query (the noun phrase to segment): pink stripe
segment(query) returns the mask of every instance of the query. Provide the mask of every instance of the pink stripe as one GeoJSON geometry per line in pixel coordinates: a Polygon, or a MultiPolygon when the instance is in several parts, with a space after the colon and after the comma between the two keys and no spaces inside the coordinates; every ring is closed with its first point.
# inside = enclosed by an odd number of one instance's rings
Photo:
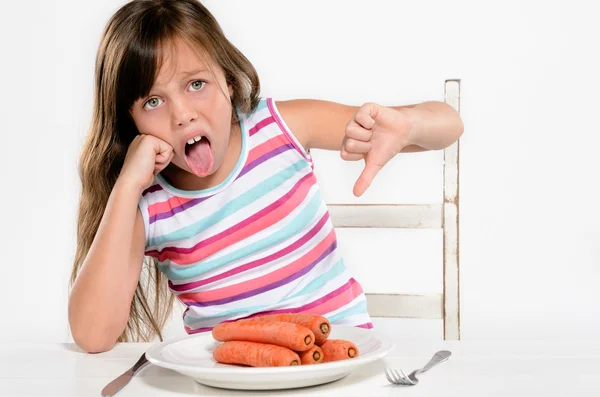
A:
{"type": "Polygon", "coordinates": [[[142,194],[142,196],[144,196],[150,193],[152,193],[163,189],[161,185],[157,184],[156,184],[146,189],[142,194]]]}
{"type": "Polygon", "coordinates": [[[330,313],[334,311],[351,302],[362,294],[363,292],[361,285],[356,282],[351,286],[350,290],[343,293],[316,306],[311,309],[311,313],[323,315],[330,313]]]}
{"type": "Polygon", "coordinates": [[[328,212],[326,212],[316,225],[307,233],[301,238],[292,244],[277,252],[268,256],[248,263],[212,277],[194,282],[183,284],[173,284],[170,280],[169,283],[170,288],[178,292],[194,289],[232,276],[244,272],[271,262],[284,256],[294,251],[302,246],[318,233],[329,218],[328,212]]]}
{"type": "Polygon", "coordinates": [[[305,155],[304,150],[301,149],[296,142],[296,141],[291,135],[292,133],[287,129],[275,110],[272,98],[267,98],[267,104],[270,112],[281,130],[288,138],[290,142],[301,155],[310,162],[310,158],[305,155]]]}
{"type": "Polygon", "coordinates": [[[249,164],[258,158],[269,152],[270,152],[288,144],[281,135],[277,135],[279,136],[274,137],[254,148],[250,151],[247,159],[246,164],[249,164]]]}
{"type": "Polygon", "coordinates": [[[192,200],[194,198],[185,198],[174,196],[166,201],[153,204],[148,207],[149,216],[152,217],[159,213],[168,212],[175,208],[180,206],[192,200]]]}
{"type": "Polygon", "coordinates": [[[258,132],[263,128],[275,122],[275,119],[271,116],[259,122],[253,127],[249,130],[249,135],[252,136],[258,132]]]}
{"type": "Polygon", "coordinates": [[[296,308],[283,309],[264,312],[258,313],[247,317],[250,318],[263,315],[273,314],[288,313],[302,313],[317,314],[313,312],[313,308],[318,306],[338,296],[343,295],[347,291],[352,289],[355,284],[359,284],[352,277],[349,281],[337,289],[324,296],[323,297],[303,306],[296,308]]]}
{"type": "MultiPolygon", "coordinates": [[[[354,286],[358,284],[352,277],[349,281],[334,291],[333,291],[319,299],[303,306],[296,308],[291,308],[276,310],[269,311],[257,313],[244,318],[251,318],[264,315],[286,313],[313,313],[312,308],[316,307],[327,301],[336,297],[342,295],[349,290],[352,290],[354,286]]],[[[232,319],[230,320],[226,320],[221,322],[224,323],[233,322],[240,319],[232,319]]],[[[186,330],[191,328],[186,326],[186,330]]]]}
{"type": "Polygon", "coordinates": [[[189,326],[184,326],[186,333],[190,334],[194,334],[212,331],[213,327],[205,327],[192,330],[189,326]]]}
{"type": "Polygon", "coordinates": [[[159,261],[164,261],[168,259],[179,264],[193,264],[211,255],[228,246],[235,244],[248,237],[265,229],[283,219],[288,215],[305,199],[310,189],[314,184],[314,177],[309,174],[299,180],[292,190],[281,199],[241,222],[222,232],[210,238],[200,242],[190,249],[183,249],[175,247],[166,247],[158,256],[159,261]]]}
{"type": "Polygon", "coordinates": [[[242,293],[245,291],[251,291],[271,284],[281,280],[297,272],[317,259],[335,240],[335,232],[333,228],[325,239],[300,258],[281,268],[260,277],[229,286],[208,291],[181,294],[177,297],[183,302],[205,302],[228,298],[242,293]]]}
{"type": "MultiPolygon", "coordinates": [[[[184,326],[186,333],[190,334],[194,334],[212,331],[213,327],[205,327],[192,330],[190,326],[184,326]]],[[[369,329],[373,329],[374,327],[372,322],[362,324],[354,326],[358,328],[369,329]]],[[[222,322],[222,323],[231,322],[237,321],[237,319],[233,320],[227,320],[222,322]]],[[[263,315],[262,312],[261,315],[263,315]]]]}

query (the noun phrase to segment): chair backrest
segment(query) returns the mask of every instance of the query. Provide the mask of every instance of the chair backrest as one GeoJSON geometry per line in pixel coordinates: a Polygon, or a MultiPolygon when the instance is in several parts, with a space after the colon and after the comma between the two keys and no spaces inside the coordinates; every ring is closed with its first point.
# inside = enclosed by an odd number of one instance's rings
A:
{"type": "MultiPolygon", "coordinates": [[[[430,204],[397,204],[391,205],[369,204],[328,204],[333,223],[336,228],[410,228],[443,229],[443,293],[418,295],[412,294],[367,294],[368,311],[372,317],[423,318],[443,319],[444,327],[444,340],[460,340],[459,261],[459,141],[444,150],[444,174],[443,202],[430,204]]],[[[460,112],[460,79],[445,80],[445,102],[460,112]]]]}

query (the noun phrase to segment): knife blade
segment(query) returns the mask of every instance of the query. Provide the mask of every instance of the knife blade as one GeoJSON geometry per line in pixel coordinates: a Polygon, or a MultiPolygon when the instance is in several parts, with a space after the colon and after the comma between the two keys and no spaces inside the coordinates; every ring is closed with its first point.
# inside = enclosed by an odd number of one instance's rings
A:
{"type": "Polygon", "coordinates": [[[147,360],[144,353],[135,364],[121,375],[106,385],[103,389],[101,393],[101,397],[112,397],[125,386],[127,385],[132,378],[136,374],[150,363],[147,360]]]}

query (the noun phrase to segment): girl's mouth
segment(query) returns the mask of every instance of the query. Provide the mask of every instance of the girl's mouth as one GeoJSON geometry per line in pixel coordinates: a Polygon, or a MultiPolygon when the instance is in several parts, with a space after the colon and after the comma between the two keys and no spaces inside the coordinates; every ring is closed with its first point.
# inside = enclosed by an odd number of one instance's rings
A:
{"type": "Polygon", "coordinates": [[[214,165],[214,156],[210,141],[206,136],[198,136],[193,138],[186,142],[185,147],[185,161],[190,170],[198,177],[204,177],[210,174],[214,165]]]}

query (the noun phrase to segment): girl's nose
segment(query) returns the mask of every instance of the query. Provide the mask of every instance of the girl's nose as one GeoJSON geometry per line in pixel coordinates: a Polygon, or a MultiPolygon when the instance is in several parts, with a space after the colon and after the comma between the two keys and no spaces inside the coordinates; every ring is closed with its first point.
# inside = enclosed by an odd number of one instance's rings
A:
{"type": "Polygon", "coordinates": [[[197,119],[198,115],[194,108],[189,104],[183,102],[179,102],[181,103],[176,104],[173,114],[174,120],[177,126],[181,127],[189,124],[197,119]]]}

